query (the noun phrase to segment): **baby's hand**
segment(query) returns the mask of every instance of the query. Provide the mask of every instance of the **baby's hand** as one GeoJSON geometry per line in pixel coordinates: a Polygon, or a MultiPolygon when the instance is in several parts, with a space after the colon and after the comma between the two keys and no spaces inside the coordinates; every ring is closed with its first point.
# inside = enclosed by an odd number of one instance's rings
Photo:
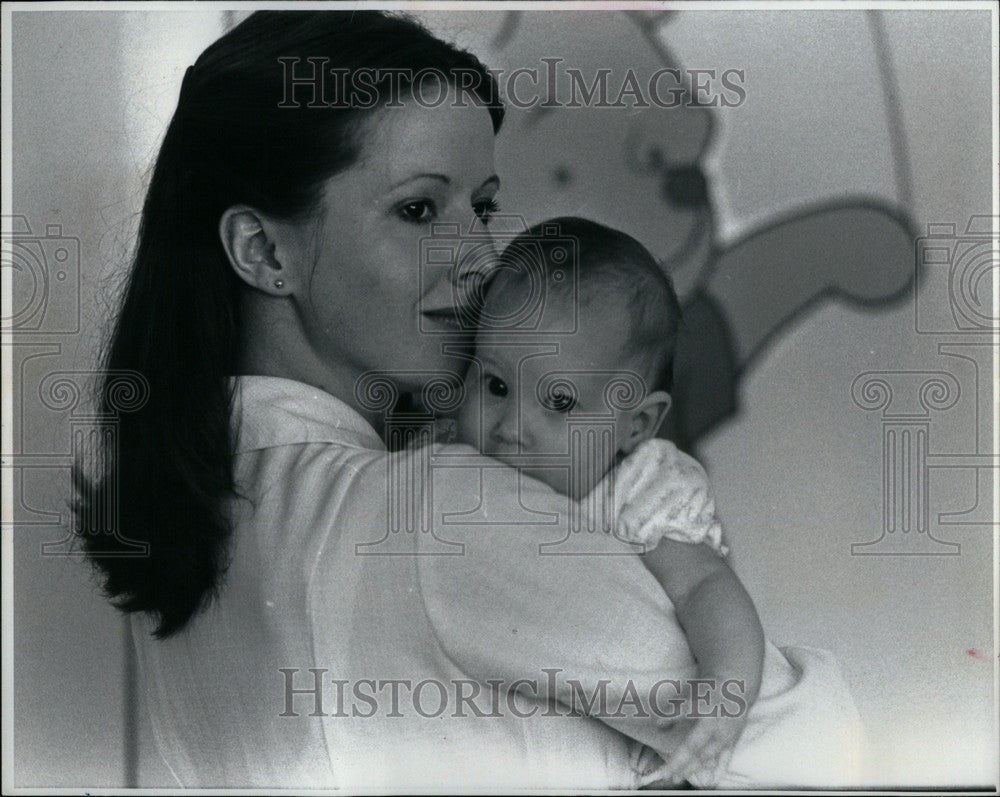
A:
{"type": "Polygon", "coordinates": [[[726,769],[745,726],[745,713],[735,717],[720,716],[682,719],[675,721],[668,734],[666,743],[672,751],[666,762],[646,747],[637,762],[637,768],[640,774],[639,788],[672,788],[686,781],[700,788],[711,788],[717,785],[726,769]]]}

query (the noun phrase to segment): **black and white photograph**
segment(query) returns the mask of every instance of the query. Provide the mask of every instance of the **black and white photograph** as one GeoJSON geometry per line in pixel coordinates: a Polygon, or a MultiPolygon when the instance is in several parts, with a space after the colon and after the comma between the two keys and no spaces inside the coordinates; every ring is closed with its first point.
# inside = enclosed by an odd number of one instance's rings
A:
{"type": "Polygon", "coordinates": [[[998,793],[1000,786],[1000,458],[997,387],[1000,364],[1000,12],[994,2],[414,2],[4,2],[0,7],[2,468],[2,789],[5,794],[252,793],[308,794],[706,792],[998,793]]]}

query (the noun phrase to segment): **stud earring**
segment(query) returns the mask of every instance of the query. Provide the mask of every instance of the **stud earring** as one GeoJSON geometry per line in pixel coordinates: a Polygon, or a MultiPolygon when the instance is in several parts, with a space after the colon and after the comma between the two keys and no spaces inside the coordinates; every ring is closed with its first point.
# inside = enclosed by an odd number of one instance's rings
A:
{"type": "Polygon", "coordinates": [[[284,281],[280,279],[278,279],[274,281],[274,287],[279,290],[283,288],[284,286],[284,281]]]}

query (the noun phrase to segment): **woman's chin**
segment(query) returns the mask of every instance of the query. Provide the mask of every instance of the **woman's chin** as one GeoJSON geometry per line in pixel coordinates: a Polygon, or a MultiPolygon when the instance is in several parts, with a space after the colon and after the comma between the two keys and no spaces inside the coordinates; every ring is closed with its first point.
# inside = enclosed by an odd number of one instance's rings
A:
{"type": "Polygon", "coordinates": [[[468,367],[468,361],[449,352],[442,352],[440,341],[428,346],[407,346],[403,343],[394,352],[386,352],[379,360],[384,365],[377,370],[389,377],[404,391],[419,391],[429,384],[441,379],[456,380],[460,383],[468,367]]]}

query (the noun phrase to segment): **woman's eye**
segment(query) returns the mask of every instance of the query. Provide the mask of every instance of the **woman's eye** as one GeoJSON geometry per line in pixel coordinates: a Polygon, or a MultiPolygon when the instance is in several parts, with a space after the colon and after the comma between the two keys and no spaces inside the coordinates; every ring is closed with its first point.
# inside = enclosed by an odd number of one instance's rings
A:
{"type": "Polygon", "coordinates": [[[544,403],[548,409],[559,412],[570,412],[576,405],[576,399],[571,393],[561,390],[557,390],[548,394],[544,403]]]}
{"type": "Polygon", "coordinates": [[[407,203],[400,208],[400,214],[406,221],[416,223],[425,223],[432,220],[436,214],[434,206],[432,202],[428,200],[418,200],[407,203]]]}
{"type": "Polygon", "coordinates": [[[492,218],[492,214],[498,212],[500,208],[499,204],[495,198],[479,202],[473,204],[473,208],[476,215],[482,224],[488,225],[492,218]]]}
{"type": "Polygon", "coordinates": [[[493,376],[487,376],[485,381],[488,391],[493,395],[499,397],[506,397],[509,391],[507,385],[499,377],[493,376]]]}

